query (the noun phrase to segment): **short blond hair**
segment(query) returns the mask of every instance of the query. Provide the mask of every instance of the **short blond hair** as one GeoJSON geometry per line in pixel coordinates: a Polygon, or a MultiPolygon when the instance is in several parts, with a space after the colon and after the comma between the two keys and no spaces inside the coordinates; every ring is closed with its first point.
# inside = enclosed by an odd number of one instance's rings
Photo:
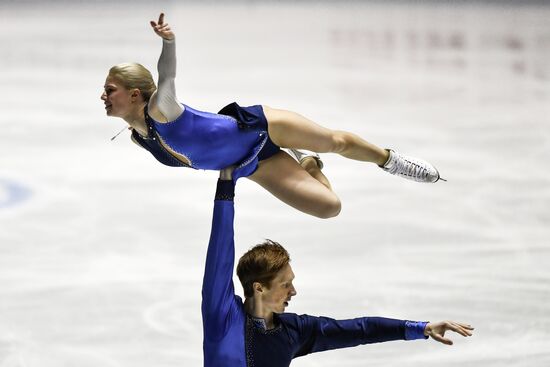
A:
{"type": "Polygon", "coordinates": [[[109,75],[118,80],[123,84],[126,89],[139,89],[145,101],[148,102],[154,92],[157,89],[151,73],[142,65],[138,63],[122,63],[112,67],[109,71],[109,75]]]}

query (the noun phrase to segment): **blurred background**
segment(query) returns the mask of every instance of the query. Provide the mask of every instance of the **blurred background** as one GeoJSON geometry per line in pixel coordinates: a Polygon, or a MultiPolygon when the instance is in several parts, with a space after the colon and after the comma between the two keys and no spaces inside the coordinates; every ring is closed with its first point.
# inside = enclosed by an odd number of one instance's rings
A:
{"type": "Polygon", "coordinates": [[[165,167],[130,141],[128,131],[109,141],[126,123],[106,116],[100,96],[109,67],[121,62],[138,61],[155,74],[162,43],[148,25],[163,10],[177,37],[178,74],[176,83],[179,100],[195,108],[214,112],[233,100],[243,105],[262,104],[293,110],[328,127],[355,132],[375,144],[427,159],[436,165],[448,182],[426,185],[400,180],[372,166],[324,154],[325,172],[344,203],[341,215],[325,221],[296,212],[247,179],[239,180],[236,201],[236,255],[266,238],[281,242],[291,253],[298,294],[286,311],[343,318],[371,315],[434,321],[449,319],[471,323],[477,329],[471,339],[454,336],[455,346],[449,347],[432,342],[395,342],[316,354],[294,360],[293,366],[550,366],[550,7],[543,1],[1,1],[0,5],[0,367],[202,366],[202,328],[200,316],[200,290],[217,173],[165,167]]]}

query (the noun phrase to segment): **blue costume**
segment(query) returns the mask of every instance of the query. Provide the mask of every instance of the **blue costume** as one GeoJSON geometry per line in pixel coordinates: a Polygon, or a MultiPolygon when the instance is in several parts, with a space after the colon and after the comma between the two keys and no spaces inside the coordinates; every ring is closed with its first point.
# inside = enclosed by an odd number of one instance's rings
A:
{"type": "Polygon", "coordinates": [[[185,105],[183,112],[178,118],[171,122],[161,123],[152,119],[145,108],[144,113],[149,135],[144,138],[134,130],[132,134],[133,139],[144,148],[151,152],[158,161],[166,165],[177,167],[185,166],[197,169],[214,170],[220,170],[232,165],[238,166],[234,172],[234,180],[254,173],[260,160],[269,158],[280,150],[269,138],[267,128],[267,121],[260,105],[245,107],[232,103],[225,107],[217,114],[197,110],[185,105]],[[171,153],[170,150],[187,157],[191,164],[187,165],[171,153]],[[160,139],[169,149],[161,144],[160,139]]]}
{"type": "Polygon", "coordinates": [[[425,339],[424,332],[427,322],[415,322],[376,317],[367,317],[348,320],[336,320],[329,318],[289,313],[275,314],[274,321],[277,326],[273,329],[266,329],[264,320],[255,318],[246,313],[242,299],[235,294],[232,278],[235,257],[234,246],[234,181],[226,181],[218,180],[211,233],[204,274],[202,293],[202,309],[204,340],[204,367],[288,367],[293,358],[321,351],[400,339],[410,340],[417,339],[425,339]]]}

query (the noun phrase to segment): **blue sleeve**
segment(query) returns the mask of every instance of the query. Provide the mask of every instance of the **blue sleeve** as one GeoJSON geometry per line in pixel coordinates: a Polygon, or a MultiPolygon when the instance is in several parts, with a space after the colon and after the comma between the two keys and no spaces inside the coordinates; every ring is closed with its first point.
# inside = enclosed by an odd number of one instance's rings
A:
{"type": "Polygon", "coordinates": [[[232,279],[234,263],[234,230],[233,226],[234,216],[234,186],[233,181],[226,181],[218,180],[211,232],[208,248],[202,290],[202,310],[204,337],[213,340],[223,337],[227,331],[232,307],[235,302],[234,287],[232,279]]]}
{"type": "Polygon", "coordinates": [[[367,317],[345,320],[336,320],[325,317],[315,317],[307,315],[300,315],[301,324],[300,337],[301,341],[299,350],[296,357],[311,353],[335,349],[358,346],[358,345],[376,343],[397,340],[409,340],[422,338],[426,338],[423,333],[426,323],[422,322],[412,322],[387,318],[377,317],[367,317]]]}

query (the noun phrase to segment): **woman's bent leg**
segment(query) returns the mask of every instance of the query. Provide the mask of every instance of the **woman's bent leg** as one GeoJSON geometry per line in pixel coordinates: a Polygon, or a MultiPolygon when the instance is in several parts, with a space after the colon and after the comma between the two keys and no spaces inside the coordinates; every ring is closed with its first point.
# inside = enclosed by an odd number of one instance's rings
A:
{"type": "Polygon", "coordinates": [[[319,166],[316,159],[312,157],[308,157],[299,163],[306,171],[309,174],[315,179],[332,191],[332,187],[327,177],[324,175],[319,166]]]}
{"type": "MultiPolygon", "coordinates": [[[[289,205],[305,213],[321,218],[329,218],[338,215],[341,209],[341,204],[339,199],[336,195],[330,188],[330,184],[324,175],[322,176],[328,185],[328,187],[307,171],[285,152],[281,151],[268,159],[261,161],[255,173],[248,177],[253,181],[259,184],[279,199],[289,205]]],[[[316,175],[314,166],[309,168],[316,175]]]]}

